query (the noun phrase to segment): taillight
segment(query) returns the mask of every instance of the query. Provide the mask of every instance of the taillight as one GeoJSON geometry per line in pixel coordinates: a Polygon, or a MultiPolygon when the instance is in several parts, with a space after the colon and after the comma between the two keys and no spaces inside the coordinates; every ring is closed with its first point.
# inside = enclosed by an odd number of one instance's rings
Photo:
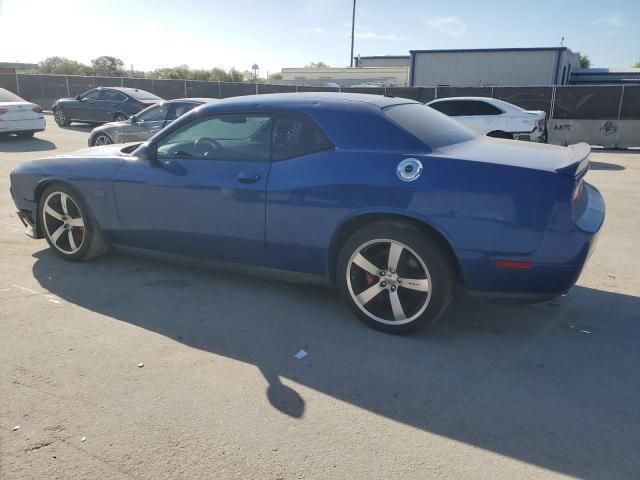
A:
{"type": "Polygon", "coordinates": [[[572,201],[574,207],[581,197],[583,192],[583,182],[581,179],[577,184],[574,190],[572,201]]]}
{"type": "Polygon", "coordinates": [[[37,113],[42,113],[43,111],[43,110],[40,106],[36,105],[32,110],[37,113]]]}
{"type": "Polygon", "coordinates": [[[2,115],[10,110],[4,108],[0,108],[0,115],[2,115]]]}

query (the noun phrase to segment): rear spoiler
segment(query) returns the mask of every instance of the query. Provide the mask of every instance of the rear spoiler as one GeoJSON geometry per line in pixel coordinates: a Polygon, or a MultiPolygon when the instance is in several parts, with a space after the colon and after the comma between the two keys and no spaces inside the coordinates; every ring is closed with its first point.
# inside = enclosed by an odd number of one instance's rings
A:
{"type": "Polygon", "coordinates": [[[571,145],[568,148],[572,149],[572,154],[567,164],[556,169],[556,172],[563,175],[574,177],[583,177],[587,172],[589,168],[589,160],[588,158],[592,148],[585,142],[571,145]]]}

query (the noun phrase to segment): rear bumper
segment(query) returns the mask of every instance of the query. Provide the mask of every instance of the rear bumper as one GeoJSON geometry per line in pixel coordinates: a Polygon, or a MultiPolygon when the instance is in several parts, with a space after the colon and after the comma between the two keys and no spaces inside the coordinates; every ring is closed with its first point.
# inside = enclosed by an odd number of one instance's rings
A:
{"type": "MultiPolygon", "coordinates": [[[[506,259],[530,264],[530,268],[501,268],[496,265],[496,261],[505,259],[501,254],[469,251],[461,252],[459,257],[467,290],[472,296],[515,303],[533,303],[547,300],[566,294],[576,283],[585,265],[595,248],[605,219],[605,204],[600,192],[594,187],[585,183],[586,206],[578,218],[573,219],[562,226],[555,225],[547,231],[539,248],[530,255],[510,256],[506,259]]],[[[571,217],[571,212],[565,212],[565,217],[571,217]]]]}
{"type": "Polygon", "coordinates": [[[45,131],[46,123],[44,117],[40,118],[21,120],[8,120],[0,121],[0,133],[35,132],[45,131]]]}

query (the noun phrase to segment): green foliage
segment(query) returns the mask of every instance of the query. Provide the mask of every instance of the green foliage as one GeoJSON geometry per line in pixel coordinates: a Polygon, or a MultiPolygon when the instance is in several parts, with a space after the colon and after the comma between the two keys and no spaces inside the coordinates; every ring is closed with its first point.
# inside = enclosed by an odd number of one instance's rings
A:
{"type": "Polygon", "coordinates": [[[92,75],[92,68],[79,62],[62,57],[54,56],[46,59],[38,63],[38,73],[68,75],[92,75]]]}
{"type": "Polygon", "coordinates": [[[103,76],[124,76],[124,64],[122,60],[111,56],[101,56],[92,60],[91,59],[93,73],[94,75],[103,76]]]}
{"type": "Polygon", "coordinates": [[[272,83],[275,81],[284,79],[283,78],[281,71],[276,73],[270,74],[267,79],[267,83],[272,83]]]}
{"type": "Polygon", "coordinates": [[[640,60],[636,62],[633,66],[633,68],[640,68],[640,60]]]}
{"type": "Polygon", "coordinates": [[[329,66],[325,63],[321,61],[319,62],[312,62],[308,65],[305,66],[305,68],[329,68],[329,66]]]}
{"type": "Polygon", "coordinates": [[[579,60],[580,69],[581,68],[590,68],[591,64],[589,57],[586,55],[580,55],[579,60]]]}
{"type": "MultiPolygon", "coordinates": [[[[91,61],[91,66],[63,57],[49,57],[39,63],[36,73],[53,74],[112,76],[132,76],[138,78],[167,79],[177,79],[207,81],[240,82],[245,81],[253,81],[253,73],[248,71],[242,72],[233,67],[227,71],[217,67],[210,70],[200,69],[191,69],[185,64],[173,67],[156,69],[148,72],[125,70],[123,60],[110,56],[101,56],[91,61]]],[[[269,78],[281,78],[281,74],[274,74],[269,78]]]]}

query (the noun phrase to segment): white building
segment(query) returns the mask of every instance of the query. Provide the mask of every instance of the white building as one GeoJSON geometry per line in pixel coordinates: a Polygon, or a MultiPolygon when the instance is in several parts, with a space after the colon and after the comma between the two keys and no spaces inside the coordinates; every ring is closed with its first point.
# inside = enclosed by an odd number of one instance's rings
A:
{"type": "Polygon", "coordinates": [[[407,67],[336,68],[325,67],[317,68],[304,67],[306,68],[283,68],[282,71],[283,80],[276,83],[287,85],[325,86],[328,84],[336,84],[342,87],[348,87],[356,85],[389,86],[407,86],[409,77],[409,71],[407,67]]]}

